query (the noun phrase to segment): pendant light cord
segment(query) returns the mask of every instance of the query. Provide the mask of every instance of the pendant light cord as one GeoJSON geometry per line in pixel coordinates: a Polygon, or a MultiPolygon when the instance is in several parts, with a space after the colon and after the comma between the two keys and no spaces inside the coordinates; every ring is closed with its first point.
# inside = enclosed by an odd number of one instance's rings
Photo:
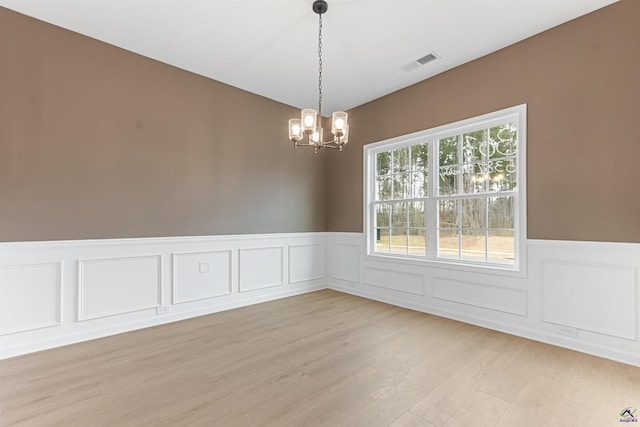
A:
{"type": "Polygon", "coordinates": [[[318,101],[318,113],[320,120],[322,116],[321,112],[322,104],[322,64],[323,66],[322,59],[322,15],[320,12],[319,17],[319,24],[318,47],[319,68],[318,83],[319,96],[318,101]]]}

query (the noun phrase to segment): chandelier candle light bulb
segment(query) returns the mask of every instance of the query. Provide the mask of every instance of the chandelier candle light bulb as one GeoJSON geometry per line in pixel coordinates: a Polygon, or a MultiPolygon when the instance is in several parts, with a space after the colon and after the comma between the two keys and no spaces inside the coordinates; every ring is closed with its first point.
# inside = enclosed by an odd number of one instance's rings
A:
{"type": "Polygon", "coordinates": [[[317,144],[322,142],[323,136],[323,130],[324,129],[320,128],[319,129],[315,131],[310,134],[309,139],[310,141],[317,144]]]}
{"type": "Polygon", "coordinates": [[[348,134],[349,130],[347,113],[342,111],[337,111],[332,114],[332,121],[331,132],[333,135],[333,139],[329,141],[324,141],[323,136],[323,129],[321,124],[322,118],[322,14],[328,10],[328,5],[326,1],[322,0],[316,0],[313,4],[312,9],[319,17],[318,50],[318,61],[319,65],[318,84],[318,110],[310,109],[303,109],[301,112],[301,119],[289,119],[289,138],[294,144],[294,146],[306,146],[313,147],[316,153],[320,149],[325,147],[342,150],[343,146],[348,142],[348,134]]]}
{"type": "Polygon", "coordinates": [[[303,126],[303,130],[312,132],[316,130],[317,112],[313,109],[303,109],[301,114],[301,118],[303,126]]]}
{"type": "Polygon", "coordinates": [[[290,140],[295,142],[300,141],[303,137],[303,130],[301,124],[301,120],[299,119],[290,119],[289,122],[289,138],[290,140]]]}
{"type": "Polygon", "coordinates": [[[347,121],[347,113],[339,111],[333,113],[332,118],[332,133],[339,137],[345,134],[346,127],[347,121]]]}

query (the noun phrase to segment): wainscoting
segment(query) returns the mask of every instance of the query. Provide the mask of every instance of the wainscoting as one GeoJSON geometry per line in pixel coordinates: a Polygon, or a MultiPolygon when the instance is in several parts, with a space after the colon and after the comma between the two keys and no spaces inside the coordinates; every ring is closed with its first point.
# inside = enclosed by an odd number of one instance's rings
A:
{"type": "Polygon", "coordinates": [[[640,298],[639,294],[640,244],[627,244],[528,240],[526,274],[510,274],[499,271],[476,272],[450,267],[437,267],[398,259],[367,256],[362,233],[293,233],[285,234],[44,242],[0,243],[0,358],[4,358],[308,292],[328,288],[473,324],[634,365],[640,366],[639,316],[640,298]]]}
{"type": "Polygon", "coordinates": [[[326,236],[322,233],[298,233],[292,234],[68,241],[0,243],[0,358],[8,357],[234,308],[326,288],[324,255],[326,236]]]}
{"type": "Polygon", "coordinates": [[[640,366],[640,343],[638,339],[640,300],[639,294],[640,244],[551,241],[531,240],[527,241],[527,263],[526,274],[513,274],[498,272],[477,273],[453,268],[426,266],[400,259],[366,256],[364,235],[357,233],[331,233],[327,238],[329,285],[332,289],[485,327],[634,365],[640,366]]]}

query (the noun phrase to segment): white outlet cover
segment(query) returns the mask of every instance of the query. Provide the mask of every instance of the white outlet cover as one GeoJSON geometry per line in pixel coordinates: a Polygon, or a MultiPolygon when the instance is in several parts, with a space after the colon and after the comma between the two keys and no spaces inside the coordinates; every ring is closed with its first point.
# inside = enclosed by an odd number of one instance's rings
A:
{"type": "Polygon", "coordinates": [[[156,308],[156,314],[159,315],[166,314],[170,313],[171,310],[169,306],[160,306],[156,308]]]}
{"type": "Polygon", "coordinates": [[[200,262],[199,265],[199,272],[202,273],[209,273],[211,270],[211,263],[209,262],[200,262]]]}
{"type": "Polygon", "coordinates": [[[577,337],[578,333],[577,328],[569,326],[559,325],[557,328],[558,333],[565,336],[572,337],[577,337]]]}

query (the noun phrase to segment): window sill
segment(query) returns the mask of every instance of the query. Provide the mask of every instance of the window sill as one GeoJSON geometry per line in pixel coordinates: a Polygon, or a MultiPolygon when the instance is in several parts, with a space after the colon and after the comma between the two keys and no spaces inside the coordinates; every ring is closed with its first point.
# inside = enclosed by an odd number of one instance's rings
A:
{"type": "Polygon", "coordinates": [[[494,264],[483,264],[441,259],[434,260],[420,257],[402,256],[393,254],[379,253],[367,253],[365,256],[365,261],[383,262],[423,267],[438,269],[443,269],[491,275],[498,275],[517,278],[527,278],[527,273],[526,265],[513,266],[494,264]]]}

